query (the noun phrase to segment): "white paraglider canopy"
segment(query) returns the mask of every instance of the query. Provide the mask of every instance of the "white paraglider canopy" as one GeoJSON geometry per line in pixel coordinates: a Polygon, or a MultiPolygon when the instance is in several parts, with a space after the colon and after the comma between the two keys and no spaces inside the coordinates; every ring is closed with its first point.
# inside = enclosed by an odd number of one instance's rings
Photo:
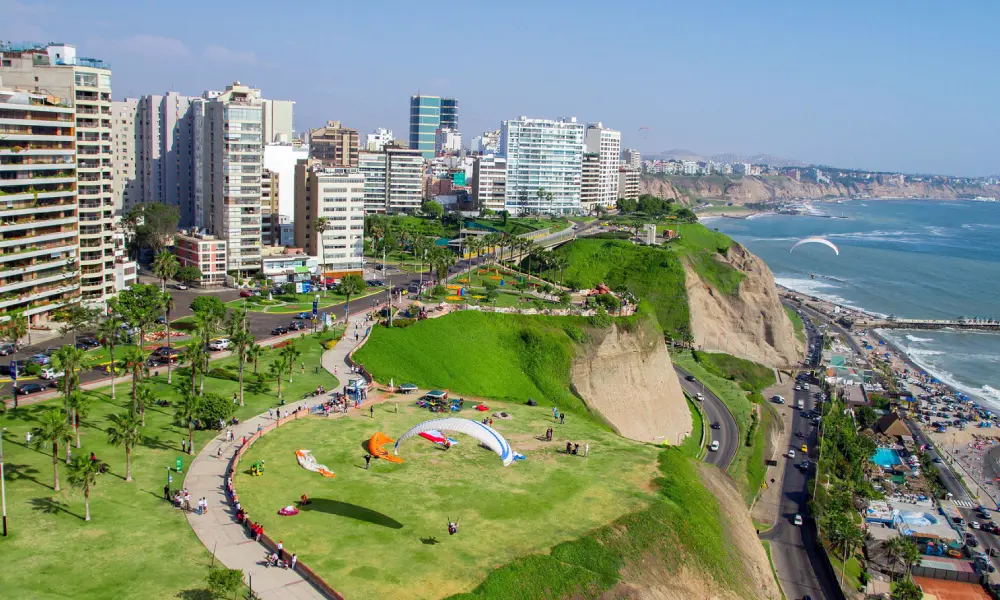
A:
{"type": "Polygon", "coordinates": [[[421,433],[433,430],[450,431],[467,435],[476,439],[484,446],[496,453],[502,460],[504,466],[509,466],[515,459],[514,453],[509,444],[497,431],[482,423],[468,419],[456,418],[444,418],[430,420],[417,425],[399,437],[394,446],[394,454],[398,454],[398,450],[401,444],[408,439],[421,433]]]}
{"type": "Polygon", "coordinates": [[[834,251],[837,256],[839,256],[839,250],[837,246],[825,238],[819,237],[809,237],[802,239],[795,243],[790,250],[790,253],[800,246],[800,245],[814,243],[826,245],[834,251]]]}

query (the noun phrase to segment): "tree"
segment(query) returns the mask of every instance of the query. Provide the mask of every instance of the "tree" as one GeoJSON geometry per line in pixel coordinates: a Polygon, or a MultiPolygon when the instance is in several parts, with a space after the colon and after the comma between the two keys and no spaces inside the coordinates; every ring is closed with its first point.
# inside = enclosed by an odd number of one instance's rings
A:
{"type": "Polygon", "coordinates": [[[270,374],[276,378],[278,386],[277,392],[277,396],[280,402],[282,397],[281,392],[281,378],[286,369],[288,369],[288,362],[285,356],[279,354],[278,358],[271,361],[269,369],[270,374]]]}
{"type": "Polygon", "coordinates": [[[492,232],[483,237],[484,245],[492,257],[492,260],[495,264],[497,257],[498,248],[504,237],[499,232],[492,232]]]}
{"type": "Polygon", "coordinates": [[[439,219],[443,216],[445,211],[443,206],[439,203],[433,200],[425,199],[421,206],[421,211],[430,218],[439,219]]]}
{"type": "Polygon", "coordinates": [[[72,426],[75,434],[76,442],[76,448],[81,448],[80,427],[82,421],[87,415],[91,407],[91,396],[84,394],[78,388],[73,390],[69,397],[68,406],[71,413],[72,426]]]}
{"type": "Polygon", "coordinates": [[[875,412],[873,408],[863,405],[854,408],[855,418],[859,429],[868,429],[872,427],[879,417],[875,412]]]}
{"type": "Polygon", "coordinates": [[[344,294],[346,298],[345,312],[347,316],[346,318],[349,319],[350,310],[350,301],[351,297],[360,294],[366,289],[367,285],[362,276],[356,273],[349,273],[342,278],[339,287],[340,293],[344,294]]]}
{"type": "Polygon", "coordinates": [[[623,198],[619,198],[616,203],[616,207],[619,211],[624,214],[636,212],[638,208],[638,204],[635,200],[623,198]]]}
{"type": "MultiPolygon", "coordinates": [[[[205,363],[206,365],[207,354],[205,344],[196,342],[188,345],[182,355],[182,360],[188,363],[191,373],[191,385],[193,390],[196,386],[197,378],[199,374],[203,374],[205,363]]],[[[196,337],[200,338],[200,334],[196,337]]]]}
{"type": "MultiPolygon", "coordinates": [[[[325,260],[324,245],[323,234],[330,228],[329,219],[326,217],[317,217],[313,223],[313,229],[317,236],[317,243],[319,250],[319,270],[321,278],[325,281],[325,260]]],[[[324,298],[325,296],[325,284],[324,286],[324,298]]]]}
{"type": "MultiPolygon", "coordinates": [[[[111,301],[112,312],[117,315],[126,323],[138,331],[137,346],[141,347],[144,342],[144,335],[161,313],[163,306],[163,293],[155,285],[147,284],[135,284],[121,291],[117,297],[111,301]]],[[[206,295],[198,298],[206,298],[206,295]]]]}
{"type": "Polygon", "coordinates": [[[197,297],[190,305],[192,312],[197,316],[203,315],[221,322],[225,317],[227,310],[224,303],[217,296],[203,295],[197,297]]]}
{"type": "Polygon", "coordinates": [[[37,426],[32,429],[32,445],[35,449],[44,450],[51,448],[53,463],[53,491],[60,491],[58,468],[58,447],[60,442],[68,444],[72,439],[73,434],[67,422],[66,412],[59,408],[51,408],[41,414],[37,426]]]}
{"type": "Polygon", "coordinates": [[[216,568],[211,569],[206,577],[206,581],[210,594],[215,598],[236,598],[243,585],[243,571],[238,569],[216,568]]]}
{"type": "Polygon", "coordinates": [[[919,586],[911,580],[907,579],[893,584],[890,600],[922,600],[923,593],[919,586]]]}
{"type": "MultiPolygon", "coordinates": [[[[71,426],[74,424],[73,414],[70,408],[70,395],[77,387],[79,381],[78,373],[82,368],[86,352],[74,346],[67,345],[61,347],[52,354],[53,367],[64,372],[64,376],[60,382],[60,389],[64,398],[64,408],[66,412],[71,426]]],[[[67,452],[67,462],[69,457],[67,452]]],[[[78,442],[77,447],[80,447],[78,442]]]]}
{"type": "Polygon", "coordinates": [[[142,426],[145,426],[145,413],[146,407],[152,404],[156,401],[155,395],[149,385],[144,383],[138,387],[136,396],[135,409],[138,413],[140,417],[142,426]]]}
{"type": "Polygon", "coordinates": [[[180,266],[174,276],[174,277],[178,282],[190,285],[200,282],[203,275],[200,269],[196,266],[180,266]]]}
{"type": "Polygon", "coordinates": [[[238,363],[239,406],[244,406],[244,376],[245,364],[248,358],[248,351],[255,343],[254,337],[244,329],[236,329],[235,333],[231,334],[231,341],[233,345],[233,352],[237,359],[238,363]]]}
{"type": "Polygon", "coordinates": [[[101,310],[87,308],[78,304],[74,304],[64,310],[60,311],[54,316],[54,321],[65,324],[60,329],[60,333],[64,335],[72,333],[74,345],[77,341],[78,333],[90,328],[100,317],[101,310]]]}
{"type": "Polygon", "coordinates": [[[179,261],[175,255],[166,250],[161,250],[156,256],[153,263],[152,271],[161,281],[161,292],[166,292],[165,287],[167,279],[175,277],[180,267],[179,261]]]}
{"type": "Polygon", "coordinates": [[[92,487],[96,484],[97,477],[101,474],[100,465],[97,461],[91,461],[87,456],[77,455],[70,464],[68,476],[71,486],[82,489],[85,500],[85,521],[90,521],[90,511],[89,507],[90,491],[92,487]]]}
{"type": "Polygon", "coordinates": [[[292,342],[280,349],[279,354],[286,360],[289,374],[289,383],[292,383],[292,375],[295,363],[301,355],[301,351],[298,350],[292,342]]]}
{"type": "Polygon", "coordinates": [[[193,388],[185,386],[181,393],[181,398],[175,412],[175,416],[182,426],[186,427],[188,431],[188,455],[193,454],[193,441],[194,423],[201,408],[201,398],[197,396],[193,388]]]}
{"type": "Polygon", "coordinates": [[[109,355],[111,358],[109,368],[112,379],[112,385],[111,396],[113,400],[117,397],[115,395],[116,385],[113,383],[116,375],[115,363],[115,347],[121,342],[122,338],[121,319],[114,315],[109,315],[98,327],[98,333],[101,342],[109,351],[109,355]]]}
{"type": "Polygon", "coordinates": [[[132,375],[132,388],[133,412],[137,412],[137,388],[141,380],[142,370],[145,365],[146,355],[144,351],[139,347],[133,346],[128,346],[122,354],[121,359],[122,367],[132,375]]]}
{"type": "Polygon", "coordinates": [[[109,444],[116,447],[124,447],[126,458],[126,471],[125,482],[131,482],[131,453],[141,438],[141,425],[139,416],[132,411],[124,411],[120,413],[108,415],[108,425],[105,431],[107,435],[109,444]]]}
{"type": "Polygon", "coordinates": [[[200,421],[204,423],[218,423],[220,420],[224,422],[230,419],[237,409],[236,405],[232,403],[231,399],[226,398],[218,394],[209,392],[203,395],[200,400],[196,417],[200,421]]]}
{"type": "Polygon", "coordinates": [[[912,566],[918,561],[922,555],[915,541],[910,538],[899,538],[905,540],[900,549],[900,558],[905,564],[907,579],[912,582],[912,566]]]}
{"type": "Polygon", "coordinates": [[[136,246],[150,248],[155,254],[167,246],[177,232],[180,216],[178,206],[159,203],[141,203],[133,206],[126,215],[123,225],[128,229],[134,232],[136,246]]]}
{"type": "Polygon", "coordinates": [[[478,237],[470,238],[472,239],[467,238],[466,245],[466,252],[475,256],[476,260],[475,261],[469,260],[468,277],[471,286],[473,279],[473,269],[479,264],[479,260],[484,248],[484,242],[482,238],[478,237]]]}
{"type": "MultiPolygon", "coordinates": [[[[165,291],[162,294],[163,316],[165,331],[165,339],[168,350],[172,349],[171,345],[170,324],[170,314],[174,307],[174,300],[172,295],[165,291]]],[[[167,358],[167,383],[172,385],[172,352],[167,358]]]]}
{"type": "Polygon", "coordinates": [[[24,315],[23,311],[18,311],[10,314],[9,318],[3,326],[3,338],[11,340],[16,349],[21,338],[29,334],[29,322],[28,317],[24,315]]]}
{"type": "Polygon", "coordinates": [[[436,247],[431,252],[431,256],[429,262],[437,273],[438,285],[444,285],[447,279],[450,268],[455,264],[456,260],[455,255],[450,251],[444,248],[436,247]]]}
{"type": "Polygon", "coordinates": [[[246,360],[253,363],[254,367],[254,374],[258,374],[258,362],[264,350],[262,346],[253,342],[248,347],[246,353],[246,360]]]}

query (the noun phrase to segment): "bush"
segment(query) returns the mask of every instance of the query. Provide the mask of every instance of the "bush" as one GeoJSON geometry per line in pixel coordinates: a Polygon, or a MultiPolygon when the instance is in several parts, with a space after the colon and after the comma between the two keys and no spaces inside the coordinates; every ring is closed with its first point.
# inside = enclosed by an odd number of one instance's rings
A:
{"type": "Polygon", "coordinates": [[[213,378],[231,381],[238,381],[238,373],[234,373],[228,369],[216,367],[209,370],[206,375],[213,378]]]}
{"type": "Polygon", "coordinates": [[[583,330],[583,329],[575,325],[567,325],[563,328],[569,338],[578,343],[584,343],[588,341],[589,337],[583,330]]]}
{"type": "Polygon", "coordinates": [[[444,286],[440,285],[435,285],[430,292],[432,296],[442,296],[446,294],[448,290],[444,286]]]}
{"type": "Polygon", "coordinates": [[[220,420],[227,421],[232,417],[238,407],[229,399],[214,393],[206,393],[202,399],[196,417],[200,422],[212,424],[216,423],[220,420]]]}
{"type": "Polygon", "coordinates": [[[591,325],[597,328],[604,329],[610,327],[612,323],[612,319],[605,308],[599,305],[593,316],[589,317],[589,321],[591,325]]]}
{"type": "Polygon", "coordinates": [[[25,367],[25,373],[30,376],[39,376],[41,372],[41,366],[35,363],[28,363],[25,367]]]}
{"type": "Polygon", "coordinates": [[[413,324],[417,320],[410,318],[394,318],[392,322],[392,327],[399,328],[404,328],[408,327],[413,324]]]}
{"type": "Polygon", "coordinates": [[[612,294],[600,294],[593,298],[594,302],[603,307],[610,312],[617,312],[621,307],[621,302],[618,297],[617,297],[612,294]]]}

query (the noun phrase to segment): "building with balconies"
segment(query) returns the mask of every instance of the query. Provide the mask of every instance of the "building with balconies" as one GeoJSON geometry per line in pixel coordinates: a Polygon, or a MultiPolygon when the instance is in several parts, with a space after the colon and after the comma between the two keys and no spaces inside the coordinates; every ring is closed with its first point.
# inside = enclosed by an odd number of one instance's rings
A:
{"type": "MultiPolygon", "coordinates": [[[[0,88],[0,316],[23,311],[33,325],[48,320],[50,312],[80,301],[81,266],[79,260],[77,180],[75,150],[75,111],[68,100],[0,88]]],[[[103,252],[98,246],[95,261],[88,261],[86,269],[103,269],[103,252]]]]}
{"type": "Polygon", "coordinates": [[[173,250],[178,259],[179,264],[183,267],[188,266],[198,267],[202,274],[201,280],[195,284],[205,288],[225,286],[227,273],[227,242],[209,234],[203,234],[193,231],[181,231],[175,236],[173,250]]]}
{"type": "Polygon", "coordinates": [[[261,205],[262,241],[265,246],[274,246],[279,245],[279,229],[280,215],[279,211],[280,201],[280,175],[265,168],[262,172],[261,183],[262,188],[261,205]]]}
{"type": "MultiPolygon", "coordinates": [[[[95,307],[105,307],[108,299],[116,293],[113,237],[117,222],[113,189],[112,106],[111,69],[105,61],[77,56],[76,47],[65,44],[1,44],[0,49],[0,82],[10,88],[53,97],[75,108],[76,191],[78,200],[78,234],[81,251],[81,298],[85,304],[95,307]]],[[[48,143],[65,142],[64,135],[48,143]]]]}
{"type": "Polygon", "coordinates": [[[365,209],[365,176],[356,169],[330,168],[318,159],[300,160],[296,167],[295,246],[304,249],[306,253],[317,257],[320,271],[325,281],[330,281],[351,272],[360,274],[362,270],[365,209]],[[316,226],[320,218],[325,219],[326,228],[319,232],[316,226]]]}
{"type": "Polygon", "coordinates": [[[425,162],[420,150],[406,148],[399,141],[385,145],[381,152],[361,152],[359,156],[359,169],[365,178],[365,210],[369,213],[392,214],[416,212],[420,207],[423,197],[423,179],[425,162]]]}

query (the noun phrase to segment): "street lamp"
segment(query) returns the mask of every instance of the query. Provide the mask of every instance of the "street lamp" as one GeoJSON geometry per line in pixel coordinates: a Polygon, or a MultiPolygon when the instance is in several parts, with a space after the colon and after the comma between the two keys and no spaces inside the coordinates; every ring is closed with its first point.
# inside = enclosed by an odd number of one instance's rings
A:
{"type": "Polygon", "coordinates": [[[8,537],[8,529],[6,505],[5,491],[4,460],[2,441],[3,443],[3,436],[8,429],[3,427],[0,431],[0,507],[2,507],[2,533],[3,537],[8,537]]]}

